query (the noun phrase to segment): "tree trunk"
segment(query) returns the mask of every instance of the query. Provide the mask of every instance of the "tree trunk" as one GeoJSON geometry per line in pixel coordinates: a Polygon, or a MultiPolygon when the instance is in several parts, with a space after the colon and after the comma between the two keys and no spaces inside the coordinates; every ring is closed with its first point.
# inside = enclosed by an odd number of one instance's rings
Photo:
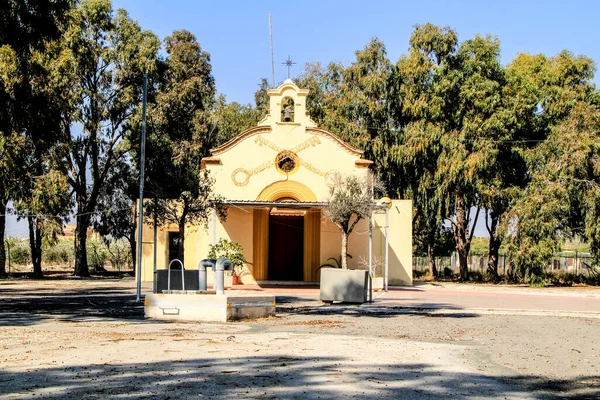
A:
{"type": "Polygon", "coordinates": [[[488,249],[488,272],[494,279],[498,278],[498,254],[500,251],[500,247],[501,241],[498,237],[497,232],[499,219],[498,214],[492,211],[490,221],[490,225],[488,228],[488,232],[490,236],[490,241],[488,249]]]}
{"type": "MultiPolygon", "coordinates": [[[[78,215],[75,232],[75,268],[74,275],[82,277],[88,277],[90,276],[87,258],[87,232],[90,221],[90,214],[78,215]]],[[[78,211],[81,212],[85,209],[84,204],[78,204],[78,211]]]]}
{"type": "Polygon", "coordinates": [[[348,269],[347,257],[348,243],[348,234],[342,231],[341,237],[342,235],[341,250],[341,255],[340,253],[341,259],[341,265],[342,269],[348,269]]]}
{"type": "Polygon", "coordinates": [[[34,217],[29,216],[28,219],[29,235],[31,254],[32,261],[33,267],[33,277],[39,279],[43,277],[42,264],[42,229],[38,220],[34,217]]]}
{"type": "MultiPolygon", "coordinates": [[[[137,202],[133,201],[132,224],[130,229],[130,233],[128,237],[129,244],[131,253],[131,263],[133,270],[133,274],[135,277],[137,272],[136,269],[136,265],[137,261],[136,257],[137,251],[137,239],[136,235],[137,219],[137,210],[136,203],[137,202]]],[[[140,229],[144,229],[141,226],[140,229]]]]}
{"type": "Polygon", "coordinates": [[[434,250],[435,242],[435,230],[431,229],[427,236],[428,254],[428,265],[429,271],[432,277],[436,279],[438,275],[438,272],[436,267],[434,250]]]}
{"type": "Polygon", "coordinates": [[[453,227],[456,244],[456,249],[459,257],[460,279],[462,281],[468,280],[468,256],[470,244],[470,239],[468,236],[468,226],[469,222],[466,215],[464,200],[460,195],[456,195],[456,208],[457,214],[456,221],[453,227]]]}
{"type": "Polygon", "coordinates": [[[431,275],[434,280],[437,278],[438,273],[435,261],[434,249],[433,245],[429,244],[428,247],[428,265],[429,271],[431,275]]]}
{"type": "Polygon", "coordinates": [[[5,216],[6,210],[6,203],[3,198],[0,201],[0,276],[6,275],[6,257],[7,257],[5,245],[5,230],[6,220],[5,216]]]}

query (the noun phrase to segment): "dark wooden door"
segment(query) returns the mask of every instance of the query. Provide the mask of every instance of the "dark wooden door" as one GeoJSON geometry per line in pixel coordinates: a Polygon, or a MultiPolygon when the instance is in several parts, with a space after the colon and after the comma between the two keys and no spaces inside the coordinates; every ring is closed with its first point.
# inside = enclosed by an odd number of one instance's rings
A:
{"type": "Polygon", "coordinates": [[[304,234],[304,216],[293,216],[269,215],[269,253],[268,280],[303,281],[304,234]]]}

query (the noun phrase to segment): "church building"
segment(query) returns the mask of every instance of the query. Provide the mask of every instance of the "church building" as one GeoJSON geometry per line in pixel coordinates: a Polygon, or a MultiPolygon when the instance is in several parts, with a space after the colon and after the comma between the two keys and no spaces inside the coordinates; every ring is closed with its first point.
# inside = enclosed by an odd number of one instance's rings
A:
{"type": "MultiPolygon", "coordinates": [[[[185,269],[197,269],[200,261],[208,256],[209,246],[222,238],[241,244],[247,261],[240,281],[247,284],[266,281],[319,282],[320,265],[340,257],[341,235],[337,227],[323,216],[322,209],[326,207],[329,193],[328,183],[335,174],[367,176],[373,162],[362,158],[363,152],[349,145],[330,132],[319,128],[306,113],[307,90],[299,88],[288,78],[280,87],[269,90],[270,112],[257,126],[241,133],[230,141],[211,150],[211,156],[202,159],[203,166],[215,180],[215,192],[225,197],[228,209],[226,222],[213,217],[207,228],[190,226],[185,228],[185,269]]],[[[412,202],[408,200],[391,200],[391,206],[378,208],[373,215],[372,241],[369,234],[369,220],[363,220],[355,228],[349,238],[348,253],[353,257],[348,260],[350,269],[366,269],[368,265],[370,243],[375,276],[386,276],[390,285],[412,285],[412,202]],[[385,274],[385,258],[387,258],[387,274],[385,274]],[[388,224],[386,241],[386,219],[388,224]]],[[[156,245],[157,269],[166,269],[168,262],[177,254],[178,228],[174,225],[158,229],[156,245]]],[[[143,230],[142,261],[142,281],[153,281],[154,240],[153,226],[145,225],[143,230]]]]}

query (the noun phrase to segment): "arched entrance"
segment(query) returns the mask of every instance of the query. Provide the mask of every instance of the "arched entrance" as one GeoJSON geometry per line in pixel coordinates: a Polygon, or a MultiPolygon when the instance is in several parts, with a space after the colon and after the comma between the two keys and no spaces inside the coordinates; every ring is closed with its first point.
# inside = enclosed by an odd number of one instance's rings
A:
{"type": "Polygon", "coordinates": [[[312,281],[319,263],[320,251],[320,210],[316,208],[299,208],[299,203],[316,202],[316,196],[308,187],[298,182],[286,180],[274,183],[264,188],[256,200],[277,203],[268,208],[254,210],[253,225],[254,278],[258,280],[312,281]]]}

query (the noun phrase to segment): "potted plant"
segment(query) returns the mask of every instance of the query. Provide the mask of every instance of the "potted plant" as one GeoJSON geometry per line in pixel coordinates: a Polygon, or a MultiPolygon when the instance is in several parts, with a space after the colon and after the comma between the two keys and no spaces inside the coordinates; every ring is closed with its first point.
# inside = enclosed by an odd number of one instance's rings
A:
{"type": "Polygon", "coordinates": [[[369,218],[373,210],[373,194],[374,180],[372,176],[362,178],[355,175],[334,175],[329,184],[329,198],[328,205],[324,210],[324,215],[337,226],[341,234],[340,268],[321,268],[320,297],[322,301],[327,302],[337,301],[361,303],[366,301],[368,285],[368,271],[362,270],[348,270],[348,238],[358,223],[363,219],[369,218]]]}
{"type": "Polygon", "coordinates": [[[208,256],[208,258],[217,259],[222,257],[226,257],[231,261],[233,266],[232,277],[232,284],[240,284],[240,278],[243,272],[244,264],[246,260],[243,254],[243,248],[239,243],[230,241],[230,240],[221,238],[216,245],[210,245],[208,256]]]}

